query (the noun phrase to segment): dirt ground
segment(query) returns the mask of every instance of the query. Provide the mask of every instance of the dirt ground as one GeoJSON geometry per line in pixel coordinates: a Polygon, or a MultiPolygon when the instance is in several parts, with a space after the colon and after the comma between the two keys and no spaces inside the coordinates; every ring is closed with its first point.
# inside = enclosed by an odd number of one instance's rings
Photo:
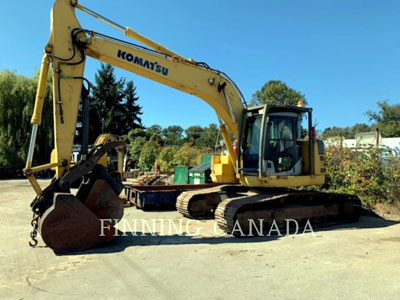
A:
{"type": "MultiPolygon", "coordinates": [[[[189,222],[174,211],[162,212],[143,212],[133,207],[125,209],[124,222],[130,225],[129,234],[117,238],[106,246],[78,253],[66,255],[57,255],[40,241],[35,249],[28,246],[31,216],[29,205],[34,195],[33,191],[26,180],[9,181],[0,181],[0,203],[1,207],[0,232],[0,299],[206,299],[400,299],[400,224],[395,221],[386,220],[370,214],[363,215],[357,223],[316,229],[314,233],[299,234],[295,236],[279,236],[244,238],[233,238],[229,236],[219,236],[220,232],[214,230],[214,221],[189,222]],[[158,235],[152,236],[147,227],[142,228],[142,220],[146,220],[148,224],[161,218],[167,222],[174,221],[175,227],[164,226],[164,233],[158,228],[158,235]],[[181,218],[184,235],[180,235],[179,222],[181,218]],[[137,229],[132,230],[136,219],[137,229]],[[136,237],[131,231],[137,231],[136,237]],[[200,230],[198,235],[193,234],[200,230]]],[[[41,185],[46,186],[49,181],[40,181],[41,185]]]]}

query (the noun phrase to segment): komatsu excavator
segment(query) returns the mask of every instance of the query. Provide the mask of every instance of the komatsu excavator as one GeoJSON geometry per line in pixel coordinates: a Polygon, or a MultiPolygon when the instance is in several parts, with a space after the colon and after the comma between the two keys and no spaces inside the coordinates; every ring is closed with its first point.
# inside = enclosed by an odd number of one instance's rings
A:
{"type": "Polygon", "coordinates": [[[44,52],[34,110],[31,122],[33,126],[25,173],[37,195],[31,205],[33,211],[32,230],[33,245],[37,243],[36,236],[39,231],[44,242],[55,251],[72,251],[86,249],[113,238],[115,224],[123,215],[122,202],[117,198],[123,186],[111,179],[98,160],[112,148],[121,146],[124,142],[118,141],[106,142],[93,148],[84,159],[71,167],[71,155],[81,94],[85,94],[83,89],[85,61],[89,57],[108,63],[149,79],[198,97],[213,107],[220,123],[220,128],[229,156],[214,156],[212,163],[212,179],[224,185],[210,189],[182,193],[177,202],[177,209],[185,216],[194,218],[215,215],[218,225],[227,232],[232,232],[236,222],[245,230],[251,220],[261,220],[265,223],[281,222],[285,219],[356,219],[359,214],[360,201],[356,196],[298,190],[293,188],[304,186],[322,185],[325,179],[324,148],[322,141],[316,140],[312,122],[312,109],[303,106],[267,105],[248,107],[239,89],[227,75],[210,67],[205,63],[186,58],[137,33],[128,27],[121,26],[84,7],[75,0],[56,0],[51,11],[51,27],[50,38],[44,52]],[[53,82],[54,139],[55,154],[49,164],[33,167],[32,163],[37,129],[40,123],[47,76],[50,64],[52,68],[53,82]],[[75,15],[76,8],[123,32],[128,37],[135,39],[151,49],[121,40],[81,27],[75,15]],[[33,174],[46,168],[56,168],[56,175],[50,185],[42,190],[33,174]],[[71,193],[71,185],[78,180],[81,184],[76,194],[71,193]],[[229,132],[237,139],[237,147],[233,146],[229,132]],[[307,117],[308,123],[305,129],[301,124],[307,117]]]}

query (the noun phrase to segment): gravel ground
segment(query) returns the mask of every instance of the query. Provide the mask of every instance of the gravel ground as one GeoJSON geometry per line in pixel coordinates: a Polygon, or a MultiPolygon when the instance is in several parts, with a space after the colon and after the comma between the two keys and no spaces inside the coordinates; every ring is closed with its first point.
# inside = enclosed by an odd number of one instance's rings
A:
{"type": "MultiPolygon", "coordinates": [[[[83,252],[67,255],[57,255],[40,241],[36,249],[28,247],[31,215],[29,204],[35,194],[26,180],[0,181],[0,201],[2,212],[0,223],[0,299],[217,299],[400,299],[400,224],[369,214],[363,215],[357,223],[316,229],[314,233],[299,234],[295,236],[276,236],[238,239],[227,236],[219,236],[220,232],[214,230],[214,221],[189,222],[174,211],[162,212],[143,212],[132,207],[125,209],[124,224],[131,226],[130,234],[117,238],[107,245],[83,252]],[[157,226],[158,235],[152,236],[147,228],[142,228],[142,220],[159,223],[161,217],[165,220],[164,232],[157,226]],[[183,220],[182,231],[185,235],[179,235],[179,220],[183,220]],[[168,222],[174,222],[170,233],[168,222]],[[138,231],[136,237],[131,231],[138,231]],[[200,229],[198,236],[193,234],[200,229]],[[134,230],[135,219],[137,226],[134,230]]],[[[45,187],[49,182],[42,180],[40,184],[45,187]]]]}

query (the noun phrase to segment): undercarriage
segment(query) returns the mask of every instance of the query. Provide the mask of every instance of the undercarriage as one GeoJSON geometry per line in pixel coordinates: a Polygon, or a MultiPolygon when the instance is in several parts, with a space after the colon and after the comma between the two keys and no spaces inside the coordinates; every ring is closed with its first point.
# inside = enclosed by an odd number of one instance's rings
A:
{"type": "Polygon", "coordinates": [[[301,222],[309,221],[315,224],[322,224],[326,222],[343,222],[356,221],[361,214],[361,201],[357,196],[345,194],[287,189],[251,188],[239,185],[224,185],[213,188],[182,193],[177,199],[177,209],[183,216],[191,218],[214,218],[221,229],[228,233],[237,234],[234,228],[239,227],[241,232],[248,232],[252,224],[263,224],[265,228],[269,228],[275,221],[278,227],[284,225],[286,220],[292,219],[301,222]]]}

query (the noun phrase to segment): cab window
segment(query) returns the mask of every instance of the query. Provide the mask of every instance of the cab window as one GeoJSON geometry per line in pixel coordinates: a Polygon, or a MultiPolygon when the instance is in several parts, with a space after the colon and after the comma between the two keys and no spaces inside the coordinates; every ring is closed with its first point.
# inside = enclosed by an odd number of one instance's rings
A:
{"type": "Polygon", "coordinates": [[[245,132],[245,136],[243,148],[243,167],[247,169],[258,169],[259,163],[259,152],[261,132],[261,126],[262,116],[251,117],[251,118],[247,119],[245,132]]]}

